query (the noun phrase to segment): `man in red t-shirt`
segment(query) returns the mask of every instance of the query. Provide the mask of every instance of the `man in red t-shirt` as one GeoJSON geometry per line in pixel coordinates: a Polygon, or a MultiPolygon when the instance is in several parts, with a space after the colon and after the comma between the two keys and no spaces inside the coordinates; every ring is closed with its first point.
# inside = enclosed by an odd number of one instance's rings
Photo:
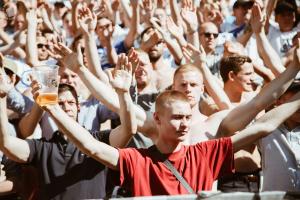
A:
{"type": "Polygon", "coordinates": [[[112,169],[120,172],[120,183],[125,187],[131,191],[134,196],[143,196],[177,194],[184,194],[188,193],[181,184],[163,163],[163,159],[167,158],[187,181],[194,191],[210,190],[214,180],[225,173],[233,170],[233,153],[246,145],[253,143],[260,138],[266,136],[300,108],[300,92],[293,97],[288,103],[281,105],[267,113],[253,124],[237,134],[230,137],[199,143],[193,146],[184,146],[182,142],[184,141],[189,131],[190,127],[192,111],[188,98],[182,93],[177,91],[165,91],[159,95],[156,101],[156,109],[154,114],[154,118],[158,131],[158,138],[155,143],[157,151],[152,146],[148,149],[135,149],[131,148],[123,149],[117,149],[96,140],[78,124],[67,117],[65,113],[53,108],[49,105],[46,109],[54,119],[70,140],[87,155],[92,157],[112,169]]]}

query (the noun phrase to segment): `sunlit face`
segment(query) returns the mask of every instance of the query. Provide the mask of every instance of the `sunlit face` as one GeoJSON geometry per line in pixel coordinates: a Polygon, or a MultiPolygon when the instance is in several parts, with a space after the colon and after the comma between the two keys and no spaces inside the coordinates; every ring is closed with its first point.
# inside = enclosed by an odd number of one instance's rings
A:
{"type": "Polygon", "coordinates": [[[105,18],[100,18],[102,19],[99,19],[97,23],[96,32],[99,38],[101,44],[102,43],[107,43],[106,39],[105,35],[106,37],[109,33],[109,30],[113,31],[113,25],[111,21],[109,19],[105,18]]]}
{"type": "Polygon", "coordinates": [[[150,61],[148,57],[148,56],[143,53],[138,55],[140,61],[138,66],[135,71],[135,76],[137,83],[138,87],[141,86],[143,87],[149,84],[151,80],[153,73],[153,69],[150,61]]]}
{"type": "Polygon", "coordinates": [[[289,11],[285,11],[279,14],[275,15],[275,19],[276,21],[279,25],[280,30],[283,32],[287,32],[292,30],[294,26],[296,19],[295,12],[289,11]]]}
{"type": "Polygon", "coordinates": [[[77,120],[78,110],[79,112],[79,107],[77,103],[76,98],[72,93],[71,91],[64,91],[58,94],[58,103],[59,105],[66,114],[70,117],[76,121],[77,120]]]}
{"type": "Polygon", "coordinates": [[[182,72],[178,74],[174,77],[173,89],[181,92],[185,94],[188,98],[189,102],[191,106],[192,107],[197,106],[199,102],[202,94],[204,90],[203,80],[201,75],[200,72],[196,71],[188,71],[186,72],[182,72]]]}
{"type": "Polygon", "coordinates": [[[217,27],[212,23],[208,23],[204,25],[200,28],[199,36],[200,42],[207,53],[215,50],[216,46],[216,40],[218,36],[219,32],[217,27]]]}
{"type": "Polygon", "coordinates": [[[20,14],[18,14],[15,19],[15,23],[14,23],[16,31],[17,30],[22,30],[25,26],[25,19],[24,15],[20,14]]]}
{"type": "Polygon", "coordinates": [[[234,76],[234,81],[237,88],[242,92],[248,92],[253,91],[253,87],[254,73],[254,69],[252,63],[245,62],[241,67],[241,70],[235,75],[234,76]]]}
{"type": "Polygon", "coordinates": [[[59,70],[60,79],[60,83],[68,84],[72,86],[78,91],[79,87],[81,83],[81,80],[78,75],[69,69],[67,68],[60,67],[59,70]]]}
{"type": "Polygon", "coordinates": [[[39,60],[44,61],[42,60],[47,60],[49,56],[47,49],[49,48],[48,43],[46,38],[41,36],[38,36],[37,38],[37,42],[38,54],[39,60]]]}
{"type": "Polygon", "coordinates": [[[163,40],[159,40],[149,51],[148,53],[149,55],[150,60],[154,62],[158,60],[163,54],[164,49],[165,45],[164,47],[164,42],[163,40]]]}
{"type": "Polygon", "coordinates": [[[191,121],[192,111],[190,106],[189,103],[181,101],[174,101],[164,106],[162,111],[155,112],[154,117],[159,130],[160,138],[162,138],[167,141],[181,142],[185,140],[190,129],[190,125],[191,121]]]}
{"type": "Polygon", "coordinates": [[[247,22],[250,20],[251,14],[251,7],[244,6],[240,6],[238,7],[234,9],[233,8],[233,13],[237,21],[246,23],[247,22]]]}

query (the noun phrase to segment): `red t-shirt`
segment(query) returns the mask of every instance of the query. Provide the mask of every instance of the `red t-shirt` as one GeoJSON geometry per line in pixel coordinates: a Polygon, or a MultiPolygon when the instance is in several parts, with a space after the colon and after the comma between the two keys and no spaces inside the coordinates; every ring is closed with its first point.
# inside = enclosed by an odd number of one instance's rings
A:
{"type": "MultiPolygon", "coordinates": [[[[149,149],[141,149],[127,148],[125,149],[119,149],[119,158],[120,184],[124,187],[131,191],[133,196],[171,195],[182,194],[189,194],[182,185],[165,165],[156,151],[152,151],[149,149]]],[[[167,155],[167,157],[179,172],[183,176],[193,189],[194,191],[211,190],[213,181],[223,174],[233,172],[234,164],[232,143],[230,138],[221,138],[221,139],[202,142],[192,146],[184,146],[177,152],[167,155]]]]}

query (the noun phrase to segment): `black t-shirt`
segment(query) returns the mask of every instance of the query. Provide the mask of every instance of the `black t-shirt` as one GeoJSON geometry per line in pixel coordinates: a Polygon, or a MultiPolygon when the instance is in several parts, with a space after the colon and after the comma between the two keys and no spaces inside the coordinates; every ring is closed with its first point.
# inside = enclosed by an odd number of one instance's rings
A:
{"type": "MultiPolygon", "coordinates": [[[[105,191],[107,170],[105,166],[84,154],[72,143],[65,140],[59,132],[55,132],[52,138],[48,141],[43,139],[37,140],[34,139],[30,140],[25,140],[28,142],[30,149],[30,155],[28,161],[30,164],[36,167],[39,175],[39,185],[40,183],[39,192],[39,199],[78,199],[105,198],[105,191]]],[[[93,132],[92,134],[96,139],[109,145],[109,137],[110,131],[93,132]]]]}

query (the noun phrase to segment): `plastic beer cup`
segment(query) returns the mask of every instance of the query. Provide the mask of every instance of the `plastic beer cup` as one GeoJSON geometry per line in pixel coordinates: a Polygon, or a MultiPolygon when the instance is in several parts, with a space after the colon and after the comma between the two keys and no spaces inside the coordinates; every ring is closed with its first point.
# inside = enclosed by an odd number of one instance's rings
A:
{"type": "Polygon", "coordinates": [[[41,89],[39,91],[39,95],[37,98],[36,102],[41,106],[43,106],[47,104],[56,104],[58,100],[58,66],[54,65],[44,65],[42,66],[38,66],[33,68],[34,75],[37,80],[40,84],[41,85],[41,89]]]}

